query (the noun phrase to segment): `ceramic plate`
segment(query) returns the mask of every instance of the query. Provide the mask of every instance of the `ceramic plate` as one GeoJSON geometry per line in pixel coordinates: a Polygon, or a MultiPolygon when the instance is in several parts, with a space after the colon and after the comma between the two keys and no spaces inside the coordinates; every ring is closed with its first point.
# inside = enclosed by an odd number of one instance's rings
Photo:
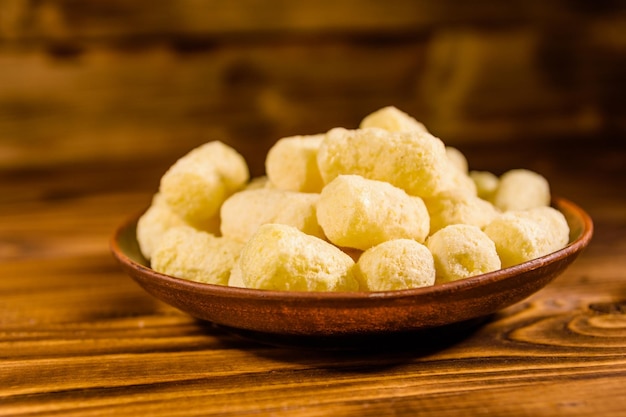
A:
{"type": "Polygon", "coordinates": [[[593,226],[590,217],[579,207],[566,199],[554,198],[553,205],[565,215],[570,227],[570,244],[561,250],[519,265],[454,282],[416,289],[379,292],[292,292],[246,289],[199,283],[164,275],[152,270],[139,251],[135,233],[138,216],[133,217],[117,230],[111,242],[112,252],[124,270],[144,289],[153,296],[197,318],[247,334],[284,337],[327,338],[357,337],[412,332],[462,323],[473,322],[524,299],[542,288],[565,270],[588,244],[592,236],[593,226]]]}

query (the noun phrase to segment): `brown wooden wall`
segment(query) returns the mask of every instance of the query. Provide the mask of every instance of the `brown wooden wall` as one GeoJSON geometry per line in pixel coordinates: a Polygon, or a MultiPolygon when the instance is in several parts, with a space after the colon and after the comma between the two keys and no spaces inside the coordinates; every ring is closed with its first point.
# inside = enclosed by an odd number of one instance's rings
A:
{"type": "Polygon", "coordinates": [[[260,156],[279,137],[295,134],[318,133],[335,126],[355,127],[365,114],[391,103],[417,117],[448,144],[458,145],[472,141],[533,140],[583,138],[590,140],[610,133],[617,141],[626,130],[626,2],[617,0],[515,0],[505,1],[401,0],[237,1],[195,0],[0,0],[0,169],[19,169],[25,165],[52,167],[58,164],[144,159],[172,159],[203,142],[217,138],[239,148],[250,161],[254,174],[263,171],[260,156]]]}

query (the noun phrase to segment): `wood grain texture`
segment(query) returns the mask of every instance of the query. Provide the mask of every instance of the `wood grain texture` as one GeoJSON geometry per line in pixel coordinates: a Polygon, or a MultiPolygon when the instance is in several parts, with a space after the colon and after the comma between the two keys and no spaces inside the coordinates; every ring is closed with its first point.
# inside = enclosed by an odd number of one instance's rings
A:
{"type": "MultiPolygon", "coordinates": [[[[112,162],[139,152],[149,159],[164,154],[179,155],[189,148],[212,139],[237,144],[247,158],[284,136],[324,131],[336,126],[355,127],[364,115],[391,103],[422,120],[432,131],[451,143],[533,141],[558,137],[618,137],[626,130],[623,100],[626,84],[622,75],[626,70],[626,3],[619,1],[587,3],[562,1],[481,2],[469,5],[451,1],[332,1],[228,2],[190,0],[150,2],[53,0],[48,1],[4,0],[0,1],[0,167],[33,166],[112,162]]],[[[262,165],[252,165],[254,173],[262,173],[262,165]]]]}
{"type": "Polygon", "coordinates": [[[518,165],[538,170],[550,179],[554,191],[573,199],[591,213],[597,229],[591,245],[566,273],[532,297],[498,313],[477,329],[434,340],[382,341],[380,350],[347,352],[292,349],[255,343],[194,319],[151,298],[117,267],[108,251],[108,240],[114,228],[126,217],[148,204],[157,179],[171,161],[168,154],[145,164],[138,160],[37,170],[4,170],[0,185],[0,415],[22,416],[33,415],[92,416],[101,415],[171,415],[398,416],[530,416],[621,416],[626,406],[623,385],[626,381],[626,228],[624,183],[626,150],[609,141],[590,147],[587,142],[573,143],[566,149],[557,141],[538,149],[473,145],[463,149],[474,168],[500,172],[518,165]]]}
{"type": "Polygon", "coordinates": [[[625,125],[626,7],[624,1],[516,1],[503,2],[411,1],[244,1],[0,0],[0,416],[145,416],[437,416],[623,416],[626,409],[626,214],[625,125]],[[501,173],[510,168],[531,168],[549,179],[553,192],[580,204],[595,220],[595,234],[590,246],[568,271],[532,297],[490,317],[482,326],[438,339],[382,340],[380,349],[348,352],[293,349],[260,344],[192,318],[150,297],[122,272],[109,253],[109,237],[123,220],[147,206],[163,173],[180,155],[208,140],[220,139],[242,152],[255,175],[262,174],[264,152],[281,136],[322,132],[336,126],[354,127],[366,113],[391,103],[415,116],[447,143],[461,148],[473,168],[501,173]]]}
{"type": "Polygon", "coordinates": [[[120,0],[91,0],[87,2],[74,0],[55,0],[33,3],[22,0],[3,0],[3,35],[14,39],[76,37],[80,38],[93,37],[107,38],[153,35],[163,33],[216,35],[214,36],[273,34],[317,32],[377,33],[410,31],[416,28],[423,29],[444,24],[474,24],[500,21],[508,24],[535,21],[553,24],[601,14],[618,9],[622,2],[603,2],[594,6],[565,1],[556,1],[549,4],[536,0],[528,1],[511,1],[506,6],[496,2],[480,2],[471,6],[448,0],[433,3],[428,1],[395,0],[387,2],[345,0],[341,1],[319,0],[276,1],[271,4],[258,0],[247,0],[235,2],[184,0],[153,2],[141,0],[130,3],[120,0]]]}

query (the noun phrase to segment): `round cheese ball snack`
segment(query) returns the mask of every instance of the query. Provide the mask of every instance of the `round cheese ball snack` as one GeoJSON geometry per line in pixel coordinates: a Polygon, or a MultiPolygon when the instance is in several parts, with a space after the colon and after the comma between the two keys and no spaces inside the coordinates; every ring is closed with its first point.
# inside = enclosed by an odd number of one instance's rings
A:
{"type": "Polygon", "coordinates": [[[194,149],[174,163],[163,176],[160,183],[160,192],[173,210],[186,221],[192,225],[201,228],[217,214],[222,203],[231,194],[245,185],[249,178],[248,166],[242,156],[230,147],[218,141],[213,141],[205,144],[194,149]]]}
{"type": "MultiPolygon", "coordinates": [[[[153,197],[151,205],[137,221],[136,235],[139,246],[143,256],[149,261],[156,243],[166,231],[173,227],[189,225],[181,217],[174,213],[161,194],[157,193],[153,197]]],[[[212,234],[219,234],[219,216],[215,216],[207,221],[206,221],[202,230],[212,234]]]]}
{"type": "Polygon", "coordinates": [[[520,212],[519,215],[528,217],[539,223],[544,229],[551,230],[554,238],[553,244],[556,250],[563,248],[569,243],[569,235],[570,231],[569,226],[565,217],[559,210],[549,206],[541,206],[520,212]]]}
{"type": "Polygon", "coordinates": [[[261,226],[245,245],[242,251],[239,263],[241,282],[247,288],[274,290],[305,291],[358,291],[358,283],[353,274],[354,260],[339,249],[326,241],[304,233],[293,227],[279,224],[267,224],[261,226]]]}
{"type": "Polygon", "coordinates": [[[448,167],[450,182],[446,191],[447,192],[461,193],[476,196],[477,192],[476,185],[469,176],[468,171],[468,162],[465,156],[456,148],[450,146],[446,146],[445,149],[448,162],[448,167]]]}
{"type": "Polygon", "coordinates": [[[475,226],[463,224],[454,224],[446,227],[436,232],[428,238],[426,245],[433,255],[436,272],[436,284],[454,281],[501,269],[501,262],[494,243],[485,233],[475,226]]]}
{"type": "Polygon", "coordinates": [[[360,124],[360,128],[371,128],[371,127],[383,129],[392,132],[428,132],[424,125],[406,113],[393,106],[387,106],[376,111],[370,114],[363,119],[360,124]]]}
{"type": "Polygon", "coordinates": [[[445,149],[447,158],[454,168],[467,175],[468,171],[468,163],[467,159],[463,153],[458,149],[454,147],[450,146],[446,146],[445,149]]]}
{"type": "Polygon", "coordinates": [[[461,194],[473,197],[477,196],[477,189],[475,184],[468,174],[468,173],[463,172],[456,167],[450,164],[448,171],[449,171],[449,184],[446,190],[438,193],[434,196],[424,197],[427,198],[432,198],[442,194],[448,193],[461,194]]]}
{"type": "Polygon", "coordinates": [[[276,142],[268,152],[265,162],[266,172],[269,179],[276,188],[284,190],[313,193],[319,193],[324,185],[317,164],[317,152],[324,135],[297,136],[283,138],[276,142]]]}
{"type": "Polygon", "coordinates": [[[566,246],[569,240],[569,227],[563,214],[551,207],[539,207],[533,209],[518,211],[510,211],[502,214],[485,227],[484,231],[495,243],[497,251],[502,263],[503,268],[515,265],[549,254],[566,246]]]}
{"type": "Polygon", "coordinates": [[[397,187],[405,190],[408,194],[422,197],[434,195],[449,187],[451,181],[449,177],[450,171],[444,145],[442,141],[426,132],[390,132],[376,128],[350,130],[336,128],[328,131],[320,146],[317,157],[318,166],[323,180],[327,184],[340,175],[359,175],[369,179],[387,182],[397,187]]]}
{"type": "Polygon", "coordinates": [[[266,176],[258,176],[260,177],[255,177],[253,178],[245,185],[244,190],[258,189],[265,188],[274,188],[274,187],[269,181],[268,177],[266,176]]]}
{"type": "Polygon", "coordinates": [[[430,232],[431,234],[449,225],[456,224],[467,224],[476,226],[482,228],[491,222],[499,213],[497,209],[490,203],[481,199],[474,195],[461,192],[446,192],[433,197],[424,199],[430,216],[430,232]]]}
{"type": "Polygon", "coordinates": [[[505,173],[500,177],[498,185],[493,197],[493,202],[495,206],[504,211],[515,210],[524,210],[536,207],[545,206],[549,206],[551,198],[549,184],[547,180],[539,174],[525,169],[514,169],[505,173]]]}
{"type": "Polygon", "coordinates": [[[169,229],[156,244],[151,261],[151,266],[155,271],[176,277],[204,283],[223,285],[227,285],[231,271],[238,258],[243,244],[230,239],[215,236],[188,226],[180,226],[169,229]]]}
{"type": "Polygon", "coordinates": [[[224,202],[220,210],[221,224],[221,232],[223,236],[244,242],[252,236],[262,224],[273,223],[285,224],[295,227],[305,233],[322,238],[324,234],[318,222],[316,214],[316,205],[319,199],[319,194],[294,192],[275,189],[259,188],[261,189],[249,189],[235,193],[224,202]]]}
{"type": "Polygon", "coordinates": [[[239,262],[236,262],[231,270],[230,275],[228,281],[228,286],[242,288],[246,288],[245,284],[242,277],[241,270],[239,262]]]}
{"type": "Polygon", "coordinates": [[[384,242],[363,252],[355,266],[355,274],[361,285],[362,289],[369,291],[378,291],[399,290],[433,285],[435,281],[435,267],[433,257],[430,251],[422,244],[410,239],[397,239],[384,242]]]}
{"type": "Polygon", "coordinates": [[[493,201],[493,197],[498,187],[499,182],[499,178],[494,174],[490,172],[486,171],[470,171],[469,176],[475,185],[476,191],[477,196],[487,201],[493,201]]]}
{"type": "Polygon", "coordinates": [[[328,239],[337,246],[365,250],[382,242],[393,239],[410,238],[423,243],[429,231],[429,216],[422,198],[409,196],[402,190],[382,181],[370,180],[357,175],[340,175],[323,188],[317,206],[317,215],[318,221],[328,239]]]}
{"type": "Polygon", "coordinates": [[[166,231],[173,227],[182,226],[186,224],[182,218],[172,211],[172,210],[161,195],[158,193],[153,196],[151,205],[141,216],[138,220],[136,228],[136,236],[139,247],[142,254],[147,260],[150,260],[156,243],[166,231]]]}

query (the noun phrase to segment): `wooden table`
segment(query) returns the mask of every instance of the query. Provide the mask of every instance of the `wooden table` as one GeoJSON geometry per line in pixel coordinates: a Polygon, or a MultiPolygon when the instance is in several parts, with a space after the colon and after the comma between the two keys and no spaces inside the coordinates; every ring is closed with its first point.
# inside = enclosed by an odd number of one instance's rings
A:
{"type": "Polygon", "coordinates": [[[109,252],[108,241],[116,225],[148,203],[161,174],[173,161],[172,156],[50,168],[11,168],[0,173],[0,416],[45,415],[82,416],[205,415],[344,416],[518,416],[595,415],[605,417],[626,415],[626,250],[626,148],[617,140],[599,140],[576,143],[555,140],[544,147],[476,145],[464,149],[473,167],[501,172],[507,168],[526,167],[542,172],[550,181],[554,192],[569,198],[588,210],[595,222],[595,236],[590,246],[569,270],[537,294],[499,313],[475,331],[447,343],[421,342],[421,346],[396,347],[372,352],[340,352],[279,348],[245,340],[196,320],[150,297],[119,269],[109,252]]]}

